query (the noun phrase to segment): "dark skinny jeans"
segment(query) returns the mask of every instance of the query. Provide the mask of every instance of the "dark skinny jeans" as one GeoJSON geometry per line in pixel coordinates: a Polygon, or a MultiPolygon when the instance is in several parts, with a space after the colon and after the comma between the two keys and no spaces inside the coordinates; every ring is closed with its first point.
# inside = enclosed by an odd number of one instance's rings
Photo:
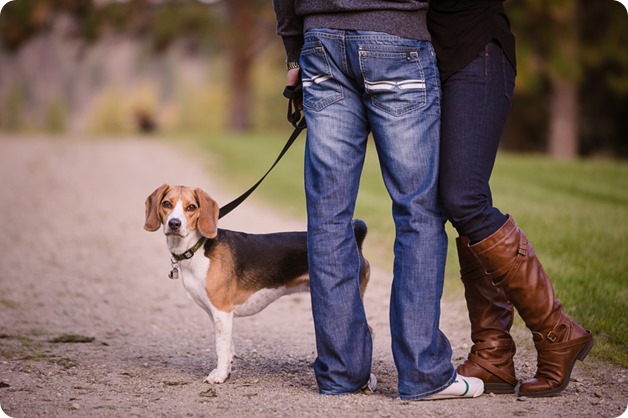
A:
{"type": "Polygon", "coordinates": [[[440,197],[448,218],[459,234],[468,236],[472,243],[476,243],[493,234],[506,222],[507,217],[493,206],[489,181],[494,165],[500,139],[509,109],[514,88],[515,70],[497,42],[491,41],[477,57],[466,66],[442,82],[441,148],[440,153],[440,197]]]}

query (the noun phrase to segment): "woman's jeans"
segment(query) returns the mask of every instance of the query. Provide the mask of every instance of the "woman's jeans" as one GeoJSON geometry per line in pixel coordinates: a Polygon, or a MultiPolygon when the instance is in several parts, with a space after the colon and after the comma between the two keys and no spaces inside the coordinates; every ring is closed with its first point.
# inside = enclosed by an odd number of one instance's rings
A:
{"type": "Polygon", "coordinates": [[[351,225],[369,132],[372,132],[385,185],[392,200],[392,213],[396,228],[394,270],[390,308],[390,320],[393,353],[399,376],[399,392],[402,399],[418,399],[438,391],[451,384],[455,378],[449,341],[439,329],[440,303],[442,292],[447,241],[444,229],[445,217],[438,203],[437,189],[440,115],[440,82],[431,44],[375,32],[312,29],[306,32],[301,58],[305,116],[308,125],[305,158],[305,182],[308,222],[308,249],[312,306],[318,355],[313,367],[321,394],[338,394],[355,392],[366,384],[371,373],[372,343],[359,288],[361,261],[351,225]]]}
{"type": "Polygon", "coordinates": [[[515,73],[513,67],[504,54],[498,43],[492,41],[471,63],[442,82],[442,103],[440,169],[440,194],[442,203],[449,219],[459,234],[468,236],[474,244],[493,234],[507,221],[506,216],[493,206],[489,181],[493,168],[500,139],[509,109],[514,87],[515,73]]]}

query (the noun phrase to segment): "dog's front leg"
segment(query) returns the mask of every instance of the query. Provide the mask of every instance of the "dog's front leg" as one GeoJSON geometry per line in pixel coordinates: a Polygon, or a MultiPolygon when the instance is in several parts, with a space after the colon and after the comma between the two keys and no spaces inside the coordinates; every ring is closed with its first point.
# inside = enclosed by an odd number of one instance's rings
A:
{"type": "Polygon", "coordinates": [[[234,354],[232,343],[232,338],[233,312],[226,312],[215,310],[213,312],[213,319],[215,331],[215,342],[217,358],[217,365],[215,369],[211,371],[205,381],[209,383],[223,383],[229,377],[234,354]]]}

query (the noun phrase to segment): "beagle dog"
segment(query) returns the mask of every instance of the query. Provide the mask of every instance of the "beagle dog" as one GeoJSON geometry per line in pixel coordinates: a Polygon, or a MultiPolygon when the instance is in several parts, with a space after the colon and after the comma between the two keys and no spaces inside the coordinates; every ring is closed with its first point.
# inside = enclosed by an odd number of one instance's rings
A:
{"type": "MultiPolygon", "coordinates": [[[[148,231],[157,231],[162,225],[168,248],[172,256],[170,278],[181,278],[183,285],[191,299],[208,313],[214,325],[217,360],[216,368],[210,372],[205,381],[209,383],[222,383],[229,377],[235,352],[232,340],[232,325],[234,317],[255,315],[283,295],[309,291],[306,232],[286,232],[263,234],[250,234],[217,228],[219,206],[207,193],[200,189],[164,184],[146,198],[146,218],[144,228],[148,231]]],[[[360,220],[354,220],[353,225],[356,241],[362,258],[360,290],[363,296],[370,275],[369,263],[362,254],[362,245],[367,232],[366,224],[360,220]]]]}

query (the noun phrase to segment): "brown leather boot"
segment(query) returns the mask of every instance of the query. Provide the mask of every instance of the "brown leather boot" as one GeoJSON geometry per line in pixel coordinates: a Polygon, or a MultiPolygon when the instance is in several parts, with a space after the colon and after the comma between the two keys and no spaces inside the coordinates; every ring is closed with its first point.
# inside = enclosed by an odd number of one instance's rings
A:
{"type": "Polygon", "coordinates": [[[518,382],[516,378],[513,359],[516,352],[516,348],[513,340],[509,333],[514,318],[513,307],[502,288],[494,286],[484,267],[470,250],[468,237],[462,236],[456,239],[460,267],[461,279],[465,288],[465,296],[471,324],[471,338],[474,343],[466,361],[457,367],[457,374],[468,377],[476,377],[484,381],[485,391],[498,394],[507,393],[513,393],[518,382]]]}
{"type": "Polygon", "coordinates": [[[537,371],[534,378],[521,384],[518,395],[534,397],[552,396],[560,392],[568,385],[572,369],[576,360],[584,360],[594,343],[591,332],[583,328],[564,312],[562,305],[555,296],[551,283],[526,236],[516,225],[511,216],[495,234],[469,247],[482,263],[497,287],[504,289],[508,298],[513,304],[532,333],[537,353],[537,371]]]}

